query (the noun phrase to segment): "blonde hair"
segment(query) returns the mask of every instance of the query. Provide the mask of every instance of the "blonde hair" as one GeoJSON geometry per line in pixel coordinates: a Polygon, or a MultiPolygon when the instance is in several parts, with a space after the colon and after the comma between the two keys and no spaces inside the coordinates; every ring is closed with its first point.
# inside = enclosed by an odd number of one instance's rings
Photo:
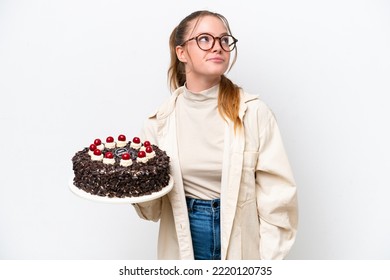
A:
{"type": "MultiPolygon", "coordinates": [[[[168,71],[168,80],[171,90],[173,91],[184,85],[186,81],[185,66],[177,57],[176,52],[176,46],[182,45],[188,32],[191,21],[195,20],[199,21],[200,18],[210,15],[219,18],[225,25],[231,35],[231,31],[227,19],[220,14],[204,10],[200,10],[192,13],[182,20],[177,27],[175,27],[170,36],[169,42],[170,52],[170,65],[168,71]]],[[[230,119],[234,124],[235,130],[243,126],[239,117],[240,92],[240,88],[224,75],[222,75],[220,81],[218,99],[218,109],[221,115],[230,119]]],[[[237,47],[235,50],[235,55],[232,63],[229,69],[233,66],[237,58],[237,47]]]]}

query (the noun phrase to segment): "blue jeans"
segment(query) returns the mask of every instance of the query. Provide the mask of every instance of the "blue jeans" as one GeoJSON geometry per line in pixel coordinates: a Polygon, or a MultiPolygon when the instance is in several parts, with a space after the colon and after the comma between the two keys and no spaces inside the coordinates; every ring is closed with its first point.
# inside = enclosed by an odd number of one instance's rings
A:
{"type": "Polygon", "coordinates": [[[220,199],[208,200],[202,200],[190,198],[186,198],[190,223],[190,227],[195,259],[196,260],[220,260],[221,258],[220,226],[220,199]]]}

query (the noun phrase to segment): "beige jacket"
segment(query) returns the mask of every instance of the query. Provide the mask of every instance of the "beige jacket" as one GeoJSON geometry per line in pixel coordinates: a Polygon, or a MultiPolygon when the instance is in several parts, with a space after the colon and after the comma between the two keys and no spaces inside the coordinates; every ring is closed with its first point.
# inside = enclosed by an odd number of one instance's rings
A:
{"type": "MultiPolygon", "coordinates": [[[[256,96],[241,92],[240,115],[244,128],[235,133],[233,125],[230,121],[226,123],[224,153],[221,188],[221,259],[282,259],[286,256],[294,242],[296,236],[297,222],[297,207],[296,188],[294,180],[274,115],[266,105],[256,96]]],[[[171,173],[175,183],[173,189],[166,195],[159,199],[134,205],[139,217],[149,220],[156,221],[160,220],[160,227],[158,241],[158,259],[194,259],[187,209],[179,164],[176,136],[175,104],[177,96],[182,93],[183,88],[179,88],[172,95],[146,122],[141,137],[157,144],[162,149],[167,152],[171,159],[171,173]]]]}

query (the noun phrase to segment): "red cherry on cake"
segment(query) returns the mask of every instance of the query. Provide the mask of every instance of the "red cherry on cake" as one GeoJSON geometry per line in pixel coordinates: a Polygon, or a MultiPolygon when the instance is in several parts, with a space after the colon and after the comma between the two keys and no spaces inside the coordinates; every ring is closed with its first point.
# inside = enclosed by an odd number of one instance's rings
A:
{"type": "Polygon", "coordinates": [[[139,151],[137,155],[139,158],[143,158],[146,157],[146,153],[143,151],[139,151]]]}
{"type": "Polygon", "coordinates": [[[97,146],[101,145],[101,140],[99,139],[95,139],[94,142],[95,145],[97,146]]]}
{"type": "Polygon", "coordinates": [[[121,158],[124,160],[130,160],[130,154],[129,153],[125,153],[121,155],[123,156],[121,158]]]}
{"type": "Polygon", "coordinates": [[[133,141],[135,144],[140,144],[141,143],[140,138],[136,137],[135,138],[134,136],[133,141]]]}
{"type": "Polygon", "coordinates": [[[95,144],[91,144],[89,147],[90,151],[95,151],[97,147],[96,146],[95,144]]]}
{"type": "Polygon", "coordinates": [[[106,152],[105,154],[105,158],[109,158],[110,159],[114,158],[114,156],[112,152],[106,152]]]}
{"type": "Polygon", "coordinates": [[[106,138],[106,143],[113,143],[114,142],[114,138],[111,136],[110,136],[106,138]]]}
{"type": "Polygon", "coordinates": [[[146,152],[149,153],[153,152],[153,148],[151,146],[147,146],[145,149],[146,152]]]}
{"type": "Polygon", "coordinates": [[[122,134],[118,136],[118,140],[121,141],[126,141],[126,136],[122,134]]]}
{"type": "Polygon", "coordinates": [[[151,146],[151,143],[149,141],[145,141],[144,144],[145,147],[151,146]]]}
{"type": "Polygon", "coordinates": [[[95,149],[94,151],[94,155],[99,156],[101,155],[101,151],[99,149],[95,149]]]}

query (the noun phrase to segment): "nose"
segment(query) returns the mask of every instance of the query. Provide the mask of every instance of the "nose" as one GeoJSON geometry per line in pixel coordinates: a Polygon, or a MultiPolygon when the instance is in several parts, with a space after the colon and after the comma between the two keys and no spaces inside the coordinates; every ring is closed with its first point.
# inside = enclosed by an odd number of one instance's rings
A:
{"type": "Polygon", "coordinates": [[[214,52],[222,52],[222,49],[221,42],[220,38],[215,38],[214,40],[214,44],[212,50],[214,52]]]}

